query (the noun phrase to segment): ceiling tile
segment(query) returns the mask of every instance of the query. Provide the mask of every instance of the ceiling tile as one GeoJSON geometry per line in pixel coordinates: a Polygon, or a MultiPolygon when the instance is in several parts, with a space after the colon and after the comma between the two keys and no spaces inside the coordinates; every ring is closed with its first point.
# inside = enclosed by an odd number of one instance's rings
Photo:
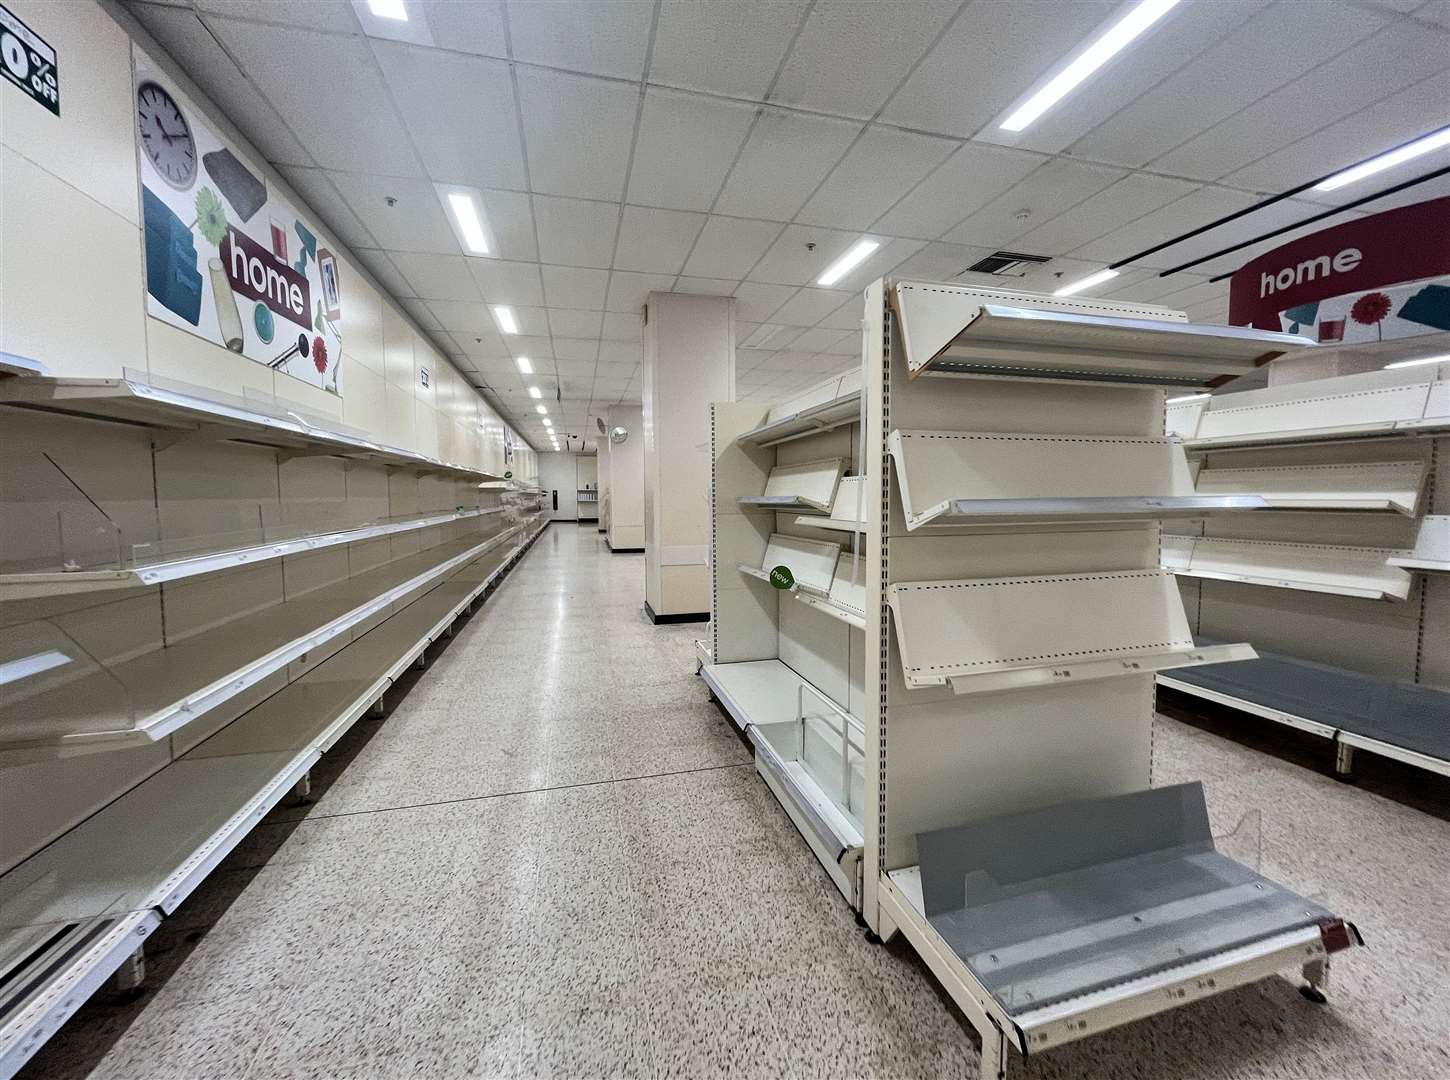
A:
{"type": "MultiPolygon", "coordinates": [[[[969,266],[991,253],[992,249],[936,242],[928,244],[895,269],[895,276],[930,281],[952,281],[969,266]]],[[[851,317],[858,322],[861,311],[857,310],[851,317]]]]}
{"type": "Polygon", "coordinates": [[[427,299],[476,301],[483,299],[473,278],[469,273],[463,256],[404,252],[397,252],[390,258],[393,264],[412,286],[414,295],[427,299]]]}
{"type": "Polygon", "coordinates": [[[1305,19],[1298,4],[1282,3],[1273,5],[1203,52],[1177,73],[1145,93],[1072,145],[1073,153],[1093,159],[1139,166],[1151,161],[1384,26],[1384,19],[1343,0],[1318,0],[1314,19],[1305,19]]]}
{"type": "Polygon", "coordinates": [[[784,230],[748,275],[748,280],[800,286],[815,280],[829,265],[859,239],[860,234],[801,225],[791,225],[784,230]]]}
{"type": "Polygon", "coordinates": [[[758,101],[771,82],[799,25],[808,0],[732,0],[727,4],[685,0],[663,0],[658,20],[650,74],[651,81],[758,101]]]}
{"type": "Polygon", "coordinates": [[[876,4],[850,0],[817,0],[769,98],[777,103],[866,119],[875,114],[961,6],[960,0],[923,0],[893,9],[888,18],[876,4]]]}
{"type": "Polygon", "coordinates": [[[1079,247],[1196,190],[1198,185],[1185,181],[1134,173],[1120,180],[1080,203],[1069,211],[1047,221],[1014,241],[1014,249],[1035,254],[1060,255],[1079,247]]]}
{"type": "Polygon", "coordinates": [[[576,359],[565,358],[558,360],[556,365],[561,378],[574,379],[592,379],[596,365],[592,356],[586,359],[576,359]]]}
{"type": "Polygon", "coordinates": [[[429,332],[442,332],[444,328],[423,300],[400,298],[398,303],[420,328],[429,332]]]}
{"type": "Polygon", "coordinates": [[[645,96],[628,188],[628,201],[637,204],[685,210],[708,210],[713,203],[755,114],[755,106],[651,88],[645,96]]]}
{"type": "Polygon", "coordinates": [[[388,293],[397,298],[413,297],[414,292],[413,286],[397,269],[386,252],[364,248],[353,248],[352,253],[364,267],[388,293]]]}
{"type": "Polygon", "coordinates": [[[655,291],[669,291],[675,278],[674,274],[644,274],[617,270],[612,272],[605,306],[609,311],[627,313],[638,320],[649,293],[655,291]]]}
{"type": "Polygon", "coordinates": [[[452,254],[459,254],[459,245],[445,216],[436,190],[430,181],[347,173],[329,173],[328,177],[356,216],[381,246],[389,251],[412,251],[452,254]],[[387,202],[388,197],[396,200],[391,207],[387,202]]]}
{"type": "Polygon", "coordinates": [[[192,10],[147,3],[128,8],[213,101],[224,109],[228,116],[269,162],[311,165],[313,160],[252,82],[246,78],[192,10]]]}
{"type": "Polygon", "coordinates": [[[672,292],[707,296],[731,297],[740,279],[726,279],[680,276],[673,285],[672,292]]]}
{"type": "MultiPolygon", "coordinates": [[[[496,259],[469,257],[464,260],[484,299],[490,303],[542,308],[544,300],[538,265],[530,262],[512,262],[496,259]]],[[[525,333],[535,332],[521,324],[521,330],[525,333]]]]}
{"type": "Polygon", "coordinates": [[[619,211],[617,206],[604,203],[535,195],[533,202],[538,231],[541,261],[572,266],[607,268],[612,258],[619,211]]]}
{"type": "Polygon", "coordinates": [[[208,23],[254,85],[266,87],[268,95],[310,156],[322,167],[358,172],[373,171],[398,176],[418,176],[422,173],[407,134],[364,40],[271,25],[208,17],[208,23]]]}
{"type": "Polygon", "coordinates": [[[552,340],[556,358],[561,361],[569,360],[592,361],[596,358],[600,344],[598,338],[584,339],[556,337],[552,340]]]}
{"type": "Polygon", "coordinates": [[[968,143],[912,190],[874,224],[874,230],[892,235],[929,239],[939,236],[973,212],[1021,181],[1047,159],[1037,155],[968,143]]]}
{"type": "Polygon", "coordinates": [[[1045,163],[1020,182],[979,209],[940,238],[948,242],[995,248],[1008,243],[1051,216],[1057,216],[1126,175],[1122,169],[1058,159],[1045,163]],[[1025,219],[1018,217],[1024,210],[1028,214],[1025,219]]]}
{"type": "Polygon", "coordinates": [[[441,48],[502,58],[507,57],[507,52],[501,0],[472,0],[464,4],[456,0],[411,0],[421,6],[425,20],[431,28],[435,43],[441,48]]]}
{"type": "Polygon", "coordinates": [[[1078,0],[1066,5],[1057,0],[1016,0],[1010,3],[977,3],[955,22],[881,112],[884,121],[917,129],[966,137],[974,135],[1013,99],[1027,90],[1037,73],[1049,70],[1118,6],[1116,0],[1078,0]]]}
{"type": "Polygon", "coordinates": [[[1444,66],[1444,56],[1424,47],[1424,31],[1402,24],[1396,24],[1256,102],[1152,162],[1155,170],[1210,179],[1222,177],[1366,106],[1395,91],[1434,74],[1444,66]]]}
{"type": "MultiPolygon", "coordinates": [[[[1450,99],[1450,69],[1398,92],[1357,113],[1294,142],[1225,178],[1226,182],[1261,191],[1279,190],[1339,170],[1445,124],[1446,101],[1450,99]]],[[[1383,187],[1428,170],[1427,157],[1378,175],[1372,183],[1383,187]]],[[[1375,189],[1367,185],[1350,185],[1330,193],[1306,192],[1303,197],[1331,203],[1348,201],[1375,189]]]]}
{"type": "Polygon", "coordinates": [[[599,346],[598,358],[601,364],[637,364],[642,361],[643,353],[642,343],[638,341],[600,341],[599,346]]]}
{"type": "Polygon", "coordinates": [[[712,215],[706,223],[684,268],[684,272],[692,276],[707,277],[732,277],[738,280],[746,274],[782,231],[781,223],[732,218],[712,215]]]}
{"type": "Polygon", "coordinates": [[[427,172],[436,181],[482,187],[526,188],[512,84],[507,63],[445,51],[391,42],[374,42],[372,48],[427,172]]]}
{"type": "Polygon", "coordinates": [[[547,309],[541,306],[530,306],[510,305],[519,333],[515,335],[503,335],[507,337],[537,337],[545,340],[550,336],[547,309]]]}
{"type": "Polygon", "coordinates": [[[546,302],[551,307],[596,310],[603,309],[608,286],[609,272],[605,270],[585,269],[560,266],[546,265],[541,267],[546,302]]]}
{"type": "Polygon", "coordinates": [[[513,56],[524,62],[620,78],[636,80],[642,78],[654,0],[516,0],[508,5],[513,56]]]}
{"type": "Polygon", "coordinates": [[[444,329],[453,333],[481,335],[495,333],[495,326],[488,306],[480,302],[448,301],[436,300],[427,302],[427,306],[444,329]]]}
{"type": "Polygon", "coordinates": [[[501,336],[491,330],[478,333],[456,332],[449,336],[461,351],[473,361],[480,371],[501,372],[512,377],[517,374],[517,369],[509,355],[507,348],[501,336]]]}
{"type": "Polygon", "coordinates": [[[534,261],[538,258],[531,201],[531,196],[525,192],[491,189],[474,189],[482,201],[486,227],[493,241],[494,255],[499,258],[517,261],[534,261]]]}
{"type": "Polygon", "coordinates": [[[642,341],[642,319],[640,308],[644,305],[642,300],[640,306],[630,312],[605,312],[601,333],[606,340],[627,341],[642,341]]]}
{"type": "Polygon", "coordinates": [[[851,295],[841,306],[820,321],[817,325],[834,329],[860,331],[865,306],[862,295],[851,295]]]}
{"type": "Polygon", "coordinates": [[[296,193],[301,203],[320,217],[325,225],[349,248],[374,246],[377,242],[341,197],[327,175],[318,169],[279,165],[278,169],[296,193]]]}
{"type": "Polygon", "coordinates": [[[292,0],[197,0],[195,7],[203,13],[249,18],[287,26],[349,35],[358,33],[358,25],[348,0],[316,0],[302,5],[292,0]]]}
{"type": "Polygon", "coordinates": [[[527,356],[533,361],[536,371],[545,370],[552,362],[554,354],[552,341],[548,336],[521,335],[506,335],[501,337],[513,357],[527,356]]]}
{"type": "Polygon", "coordinates": [[[521,67],[517,72],[531,189],[539,193],[619,201],[622,193],[639,97],[638,88],[611,81],[521,67]]]}
{"type": "MultiPolygon", "coordinates": [[[[771,316],[770,322],[789,326],[812,327],[840,307],[849,294],[841,291],[808,287],[801,289],[771,316]]],[[[772,339],[774,347],[782,347],[780,339],[772,339]]]]}
{"type": "Polygon", "coordinates": [[[615,268],[631,271],[663,274],[679,272],[706,218],[705,214],[625,206],[614,261],[615,268]]]}
{"type": "Polygon", "coordinates": [[[602,312],[596,311],[550,308],[548,312],[548,320],[551,333],[555,340],[556,354],[560,337],[598,339],[600,332],[602,312]]]}
{"type": "Polygon", "coordinates": [[[627,359],[612,361],[600,360],[596,367],[596,377],[603,378],[624,378],[635,379],[638,375],[642,358],[642,352],[627,359]]]}
{"type": "Polygon", "coordinates": [[[852,143],[862,127],[860,123],[765,109],[758,119],[715,206],[716,213],[782,221],[792,218],[852,143]]]}
{"type": "MultiPolygon", "coordinates": [[[[1072,251],[1074,257],[1091,261],[1111,262],[1127,258],[1140,250],[1168,240],[1186,231],[1253,204],[1258,198],[1247,193],[1205,187],[1120,227],[1111,232],[1072,251]]],[[[1171,248],[1137,261],[1140,266],[1168,266],[1180,260],[1177,248],[1171,248]]]]}
{"type": "Polygon", "coordinates": [[[869,127],[797,215],[797,220],[803,223],[865,230],[905,191],[909,190],[958,148],[956,142],[873,125],[869,127]]]}
{"type": "Polygon", "coordinates": [[[794,286],[744,281],[736,290],[734,294],[737,299],[736,316],[740,319],[755,322],[766,322],[797,290],[794,286]]]}

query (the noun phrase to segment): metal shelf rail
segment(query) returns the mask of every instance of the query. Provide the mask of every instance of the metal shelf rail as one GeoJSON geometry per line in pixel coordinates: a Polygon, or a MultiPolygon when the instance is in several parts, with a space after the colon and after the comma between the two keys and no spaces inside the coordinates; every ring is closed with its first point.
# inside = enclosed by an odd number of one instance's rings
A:
{"type": "Polygon", "coordinates": [[[742,495],[737,498],[738,505],[747,509],[770,511],[793,511],[823,515],[830,513],[839,482],[846,468],[846,460],[841,458],[830,458],[784,465],[771,469],[761,495],[742,495]]]}
{"type": "Polygon", "coordinates": [[[1159,686],[1246,712],[1332,741],[1335,745],[1335,769],[1343,777],[1352,775],[1354,749],[1362,749],[1450,777],[1450,692],[1377,677],[1311,661],[1265,652],[1252,662],[1209,666],[1157,677],[1159,686]]]}
{"type": "Polygon", "coordinates": [[[1260,495],[1196,493],[1184,451],[1176,440],[1158,437],[1095,436],[1030,433],[895,430],[888,437],[908,530],[929,526],[1078,525],[1110,521],[1153,520],[1178,517],[1199,518],[1218,513],[1263,509],[1268,505],[1260,495]]]}
{"type": "Polygon", "coordinates": [[[1326,982],[1329,954],[1354,943],[1352,931],[1328,909],[1289,908],[1292,892],[1209,854],[1202,797],[1150,789],[1153,673],[1254,655],[1247,645],[1195,645],[1173,575],[1160,567],[1158,519],[1188,509],[1172,502],[1200,496],[1178,446],[1162,440],[1163,386],[1215,386],[1309,341],[1287,335],[1187,324],[1179,313],[1088,299],[1057,298],[950,284],[878,281],[867,288],[863,393],[871,438],[863,453],[867,516],[862,697],[865,735],[861,915],[882,940],[903,934],[982,1036],[982,1078],[1005,1077],[1009,1048],[1029,1055],[1279,972],[1298,971],[1315,994],[1326,982]],[[1004,498],[1007,529],[912,527],[971,520],[972,501],[1004,498]],[[1133,856],[1159,862],[1158,892],[1126,868],[1133,856]],[[1219,902],[1240,885],[1277,901],[1268,907],[1219,902]],[[1185,844],[1204,856],[1198,869],[1176,858],[1185,844]],[[1099,499],[1141,500],[1104,515],[1099,499]],[[1068,431],[1042,432],[1042,417],[1060,419],[1068,431]]]}
{"type": "Polygon", "coordinates": [[[157,380],[128,370],[122,379],[92,379],[40,377],[0,380],[0,405],[138,424],[170,432],[170,444],[187,439],[222,440],[232,439],[265,445],[300,454],[318,452],[378,461],[469,477],[492,477],[488,472],[384,444],[328,425],[327,421],[314,422],[283,402],[272,403],[249,399],[224,400],[200,388],[157,380]]]}
{"type": "Polygon", "coordinates": [[[464,535],[269,606],[172,643],[153,642],[151,648],[112,665],[87,663],[79,644],[48,649],[49,642],[26,632],[27,625],[50,628],[49,621],[12,627],[6,643],[7,661],[56,653],[60,662],[11,682],[0,712],[0,753],[12,760],[114,749],[162,739],[439,579],[506,541],[515,529],[491,536],[464,535]]]}
{"type": "Polygon", "coordinates": [[[419,662],[429,644],[441,636],[517,562],[548,522],[534,522],[514,547],[475,555],[448,579],[415,596],[405,607],[0,878],[0,1080],[8,1080],[190,894],[210,872],[384,693],[402,671],[419,662]]]}
{"type": "Polygon", "coordinates": [[[1301,336],[1236,327],[1190,325],[1183,314],[1160,308],[1098,300],[1064,300],[1021,292],[902,280],[894,285],[893,302],[904,329],[902,343],[909,375],[954,374],[1138,383],[1206,388],[1245,373],[1283,353],[1314,346],[1314,342],[1301,336]]]}

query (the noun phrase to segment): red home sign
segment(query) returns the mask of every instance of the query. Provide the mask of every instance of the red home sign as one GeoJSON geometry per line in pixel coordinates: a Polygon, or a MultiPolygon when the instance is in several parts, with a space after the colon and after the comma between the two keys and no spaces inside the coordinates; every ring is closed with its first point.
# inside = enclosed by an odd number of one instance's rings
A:
{"type": "Polygon", "coordinates": [[[278,259],[272,252],[233,227],[229,226],[220,246],[219,253],[234,291],[250,299],[263,303],[280,317],[304,327],[311,327],[311,309],[309,285],[306,278],[278,259]]]}

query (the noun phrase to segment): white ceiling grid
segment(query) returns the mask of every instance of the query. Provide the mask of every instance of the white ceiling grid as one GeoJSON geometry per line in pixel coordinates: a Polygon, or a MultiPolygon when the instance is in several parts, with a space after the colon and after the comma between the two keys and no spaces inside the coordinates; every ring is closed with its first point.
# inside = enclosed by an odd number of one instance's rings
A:
{"type": "MultiPolygon", "coordinates": [[[[651,290],[735,295],[740,397],[778,397],[847,366],[859,347],[860,287],[882,273],[950,279],[999,246],[1052,257],[1020,278],[971,280],[1045,290],[1445,123],[1450,90],[1450,2],[1441,0],[1193,0],[1023,133],[1001,132],[998,120],[1126,5],[1115,0],[930,0],[892,5],[850,0],[407,0],[408,23],[382,21],[348,0],[128,0],[128,7],[259,147],[380,282],[521,431],[538,445],[544,432],[526,387],[540,386],[558,432],[583,434],[610,403],[639,399],[642,303],[651,290]],[[434,185],[469,189],[483,205],[495,258],[465,255],[434,185]],[[813,285],[825,267],[865,234],[882,247],[829,290],[813,285]],[[490,306],[512,305],[520,333],[500,334],[490,306]],[[529,356],[536,374],[520,375],[517,357],[529,356]]],[[[1367,186],[1327,193],[1309,192],[1141,260],[1096,294],[1178,306],[1202,322],[1226,318],[1226,283],[1209,282],[1295,232],[1162,278],[1158,272],[1366,194],[1367,186]]],[[[1434,182],[1365,208],[1365,212],[1450,191],[1434,182]]],[[[1385,185],[1414,174],[1414,167],[1385,175],[1385,185]]]]}

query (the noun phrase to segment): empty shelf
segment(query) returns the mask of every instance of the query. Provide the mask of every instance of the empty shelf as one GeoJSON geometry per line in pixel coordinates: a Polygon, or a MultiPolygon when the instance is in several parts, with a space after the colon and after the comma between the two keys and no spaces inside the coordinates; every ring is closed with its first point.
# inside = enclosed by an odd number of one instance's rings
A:
{"type": "Polygon", "coordinates": [[[363,525],[350,529],[269,541],[248,546],[143,563],[126,568],[73,571],[47,571],[0,574],[0,599],[12,600],[154,585],[348,543],[404,533],[501,512],[503,507],[460,510],[363,525]]]}
{"type": "Polygon", "coordinates": [[[811,540],[780,533],[771,533],[760,568],[743,564],[739,566],[740,571],[769,582],[772,570],[783,566],[789,570],[793,578],[792,590],[806,590],[825,595],[830,592],[837,561],[841,551],[840,545],[831,542],[811,540]]]}
{"type": "Polygon", "coordinates": [[[1163,536],[1164,564],[1179,575],[1378,600],[1405,600],[1413,582],[1409,571],[1388,561],[1401,553],[1388,549],[1273,541],[1163,536]]]}
{"type": "Polygon", "coordinates": [[[0,380],[0,404],[138,424],[216,439],[237,439],[286,449],[323,448],[342,456],[371,458],[415,468],[451,472],[466,476],[491,476],[481,469],[460,465],[313,424],[282,402],[269,406],[242,398],[229,402],[206,396],[201,388],[156,386],[129,375],[120,379],[42,378],[0,380]]]}
{"type": "MultiPolygon", "coordinates": [[[[63,663],[34,674],[34,689],[12,681],[2,711],[0,751],[103,749],[162,738],[362,622],[506,541],[511,532],[484,539],[472,536],[451,541],[229,621],[211,629],[105,668],[78,665],[74,675],[70,656],[62,652],[63,663]]],[[[29,646],[20,638],[11,649],[24,652],[29,646]]]]}
{"type": "Polygon", "coordinates": [[[0,352],[0,375],[11,376],[47,376],[49,372],[45,365],[38,361],[30,358],[7,352],[0,352]]]}
{"type": "Polygon", "coordinates": [[[1391,566],[1422,571],[1450,572],[1450,515],[1426,515],[1420,522],[1414,547],[1406,551],[1397,552],[1389,557],[1388,562],[1391,566]]]}
{"type": "Polygon", "coordinates": [[[830,509],[846,464],[843,458],[831,458],[772,468],[768,476],[765,490],[761,496],[740,496],[737,501],[740,505],[747,508],[782,511],[806,511],[816,514],[826,514],[830,509]]]}
{"type": "Polygon", "coordinates": [[[836,531],[862,533],[866,532],[866,517],[867,507],[864,496],[865,478],[860,476],[844,476],[839,482],[828,516],[801,516],[796,519],[797,525],[836,531]]]}
{"type": "Polygon", "coordinates": [[[1089,315],[1044,306],[1022,307],[1023,302],[1041,306],[1044,298],[994,290],[930,283],[898,282],[894,291],[910,374],[956,374],[1103,381],[1206,387],[1248,372],[1277,355],[1315,345],[1307,337],[1236,327],[1192,324],[1172,320],[1173,313],[1160,309],[1103,301],[1094,302],[1106,313],[1089,315]]]}
{"type": "Polygon", "coordinates": [[[1432,370],[1411,368],[1363,373],[1223,395],[1167,407],[1167,429],[1183,438],[1187,447],[1209,449],[1297,442],[1330,441],[1361,437],[1422,434],[1450,429],[1450,380],[1437,379],[1432,370]]]}
{"type": "Polygon", "coordinates": [[[853,568],[853,555],[843,551],[838,558],[827,596],[819,596],[802,591],[796,592],[796,598],[803,604],[859,629],[865,629],[865,594],[864,565],[859,569],[853,568]]]}
{"type": "Polygon", "coordinates": [[[1234,664],[1210,665],[1158,678],[1161,685],[1236,708],[1305,731],[1450,775],[1450,692],[1402,682],[1264,651],[1254,660],[1234,664]]]}
{"type": "Polygon", "coordinates": [[[1355,931],[1333,913],[1215,850],[1201,784],[1195,783],[1077,801],[917,835],[919,868],[890,875],[956,961],[1011,1019],[1026,1049],[1041,1049],[1135,1017],[1131,1014],[1112,1020],[1082,1018],[1140,996],[1147,982],[1163,978],[1168,985],[1152,987],[1156,1011],[1179,1005],[1185,995],[1166,991],[1173,982],[1207,981],[1209,993],[1287,968],[1297,968],[1354,943],[1355,931]],[[1195,964],[1225,975],[1205,978],[1195,964]],[[1272,956],[1277,969],[1254,962],[1272,956]]]}
{"type": "Polygon", "coordinates": [[[860,414],[860,395],[859,377],[856,373],[834,380],[829,399],[796,406],[798,402],[790,402],[772,411],[764,424],[737,437],[736,443],[761,446],[771,446],[857,422],[860,414]]]}
{"type": "Polygon", "coordinates": [[[1388,511],[1413,516],[1418,510],[1426,478],[1426,465],[1421,459],[1400,461],[1237,468],[1204,467],[1198,474],[1196,488],[1199,495],[1258,495],[1269,508],[1291,510],[1388,511]]]}
{"type": "Polygon", "coordinates": [[[1182,447],[1173,439],[1147,437],[899,430],[891,433],[887,442],[896,469],[907,528],[1063,524],[1205,516],[1222,512],[1263,509],[1264,500],[1252,495],[1196,495],[1182,447]]]}
{"type": "Polygon", "coordinates": [[[987,693],[1149,673],[1159,670],[1252,657],[1253,649],[1241,644],[1198,647],[1193,641],[1172,574],[1164,569],[1052,576],[897,583],[887,587],[906,686],[911,689],[948,685],[957,693],[987,693]]]}

